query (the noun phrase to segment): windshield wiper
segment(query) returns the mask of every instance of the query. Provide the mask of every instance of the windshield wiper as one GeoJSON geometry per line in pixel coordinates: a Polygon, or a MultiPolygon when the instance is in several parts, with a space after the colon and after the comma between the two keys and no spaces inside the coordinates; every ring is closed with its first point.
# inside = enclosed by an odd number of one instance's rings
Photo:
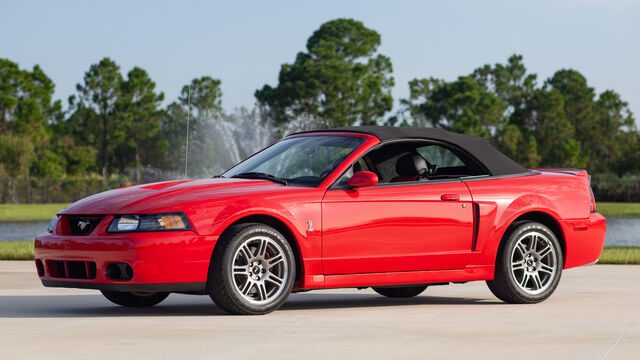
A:
{"type": "Polygon", "coordinates": [[[246,173],[242,173],[231,176],[233,178],[257,179],[262,179],[267,180],[287,186],[288,184],[287,180],[282,178],[276,177],[272,175],[264,173],[258,172],[244,172],[246,173]]]}

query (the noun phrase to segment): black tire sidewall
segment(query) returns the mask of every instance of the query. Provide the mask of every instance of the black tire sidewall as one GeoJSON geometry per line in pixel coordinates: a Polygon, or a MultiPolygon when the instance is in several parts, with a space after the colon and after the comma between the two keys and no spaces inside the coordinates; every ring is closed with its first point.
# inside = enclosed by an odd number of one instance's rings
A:
{"type": "Polygon", "coordinates": [[[381,295],[392,298],[407,298],[414,297],[420,294],[426,290],[427,285],[420,285],[418,286],[392,287],[371,287],[375,292],[381,295]]]}
{"type": "Polygon", "coordinates": [[[555,290],[560,280],[564,263],[564,258],[562,249],[559,241],[554,233],[546,226],[538,222],[528,221],[517,226],[509,235],[505,244],[500,254],[499,265],[499,275],[504,277],[509,288],[512,292],[524,302],[529,303],[533,303],[542,301],[548,298],[555,290]],[[556,274],[550,286],[543,292],[539,294],[533,295],[527,293],[519,287],[511,271],[511,254],[519,239],[524,235],[531,232],[541,232],[549,239],[555,251],[557,264],[556,274]]]}
{"type": "Polygon", "coordinates": [[[130,292],[125,292],[101,290],[101,293],[110,301],[118,305],[129,307],[148,307],[153,306],[161,302],[167,298],[169,294],[168,292],[158,292],[144,296],[139,296],[134,293],[130,292]]]}
{"type": "Polygon", "coordinates": [[[287,299],[295,283],[296,269],[295,257],[291,246],[281,233],[269,226],[260,224],[244,226],[241,230],[235,232],[230,236],[223,239],[222,255],[219,259],[222,266],[214,266],[214,271],[221,271],[222,284],[211,284],[211,286],[222,286],[233,306],[231,309],[220,303],[225,310],[235,312],[233,308],[239,308],[241,313],[250,314],[262,314],[270,312],[281,306],[287,299]],[[239,293],[234,284],[232,269],[233,269],[234,256],[241,245],[247,240],[257,236],[264,236],[268,237],[274,241],[281,247],[284,256],[287,262],[287,280],[282,291],[279,296],[272,301],[266,304],[255,304],[248,301],[239,293]]]}

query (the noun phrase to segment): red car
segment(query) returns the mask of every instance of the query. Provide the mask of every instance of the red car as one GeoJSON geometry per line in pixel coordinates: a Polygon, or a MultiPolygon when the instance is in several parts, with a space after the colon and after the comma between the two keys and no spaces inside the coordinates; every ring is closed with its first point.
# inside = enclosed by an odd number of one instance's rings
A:
{"type": "Polygon", "coordinates": [[[58,213],[48,233],[38,236],[35,242],[36,268],[44,286],[99,289],[111,301],[122,306],[153,306],[172,293],[208,294],[220,308],[235,314],[264,314],[280,307],[291,292],[325,288],[368,287],[387,297],[409,297],[418,295],[429,285],[484,280],[497,297],[509,303],[537,303],[549,297],[557,286],[563,269],[596,262],[601,252],[605,236],[605,219],[597,211],[586,170],[552,169],[527,170],[479,138],[426,128],[351,127],[293,134],[250,157],[218,177],[209,179],[170,181],[111,190],[80,200],[58,213]]]}

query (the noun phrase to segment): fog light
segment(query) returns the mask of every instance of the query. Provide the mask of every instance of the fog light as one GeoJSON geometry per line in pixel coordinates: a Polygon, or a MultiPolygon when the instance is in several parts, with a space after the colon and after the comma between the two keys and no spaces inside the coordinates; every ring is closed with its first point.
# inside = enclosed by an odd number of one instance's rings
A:
{"type": "Polygon", "coordinates": [[[132,267],[126,263],[112,263],[107,265],[106,270],[106,276],[113,280],[124,281],[128,281],[132,279],[134,274],[132,267]]]}

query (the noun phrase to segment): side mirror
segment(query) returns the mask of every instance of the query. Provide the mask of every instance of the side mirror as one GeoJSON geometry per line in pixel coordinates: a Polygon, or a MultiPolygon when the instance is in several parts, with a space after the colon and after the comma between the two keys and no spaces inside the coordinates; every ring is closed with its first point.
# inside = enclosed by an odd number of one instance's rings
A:
{"type": "Polygon", "coordinates": [[[356,188],[364,188],[374,186],[378,184],[378,178],[376,174],[372,172],[366,171],[357,171],[347,182],[351,187],[356,188]]]}

